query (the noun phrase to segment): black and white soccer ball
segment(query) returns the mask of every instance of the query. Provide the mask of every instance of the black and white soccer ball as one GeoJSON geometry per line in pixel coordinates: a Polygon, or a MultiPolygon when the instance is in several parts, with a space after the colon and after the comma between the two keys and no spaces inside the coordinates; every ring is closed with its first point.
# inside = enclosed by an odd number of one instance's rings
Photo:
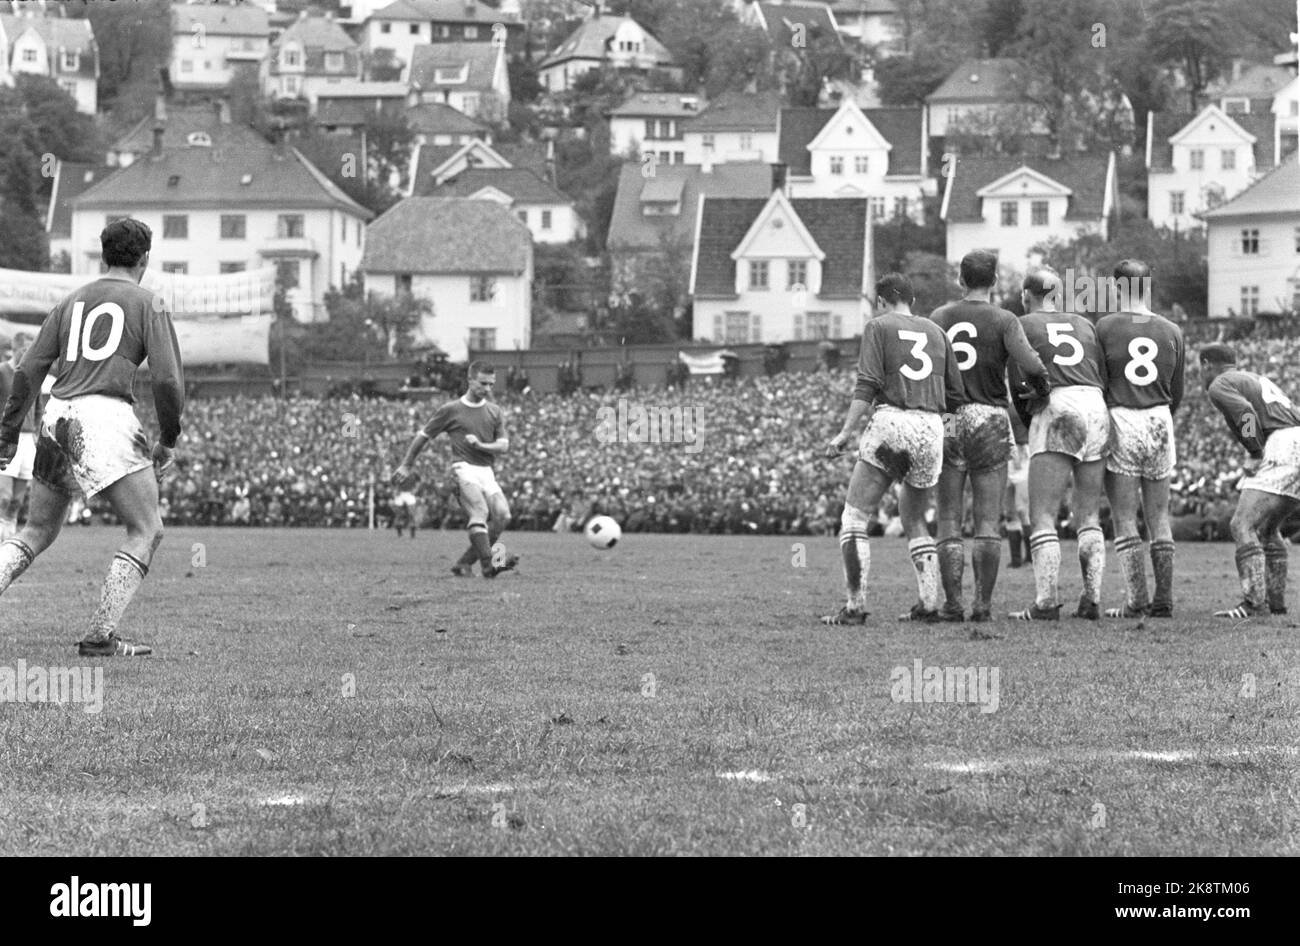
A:
{"type": "Polygon", "coordinates": [[[584,534],[586,539],[595,549],[606,550],[613,548],[621,538],[621,528],[615,520],[608,516],[596,516],[585,525],[584,534]]]}

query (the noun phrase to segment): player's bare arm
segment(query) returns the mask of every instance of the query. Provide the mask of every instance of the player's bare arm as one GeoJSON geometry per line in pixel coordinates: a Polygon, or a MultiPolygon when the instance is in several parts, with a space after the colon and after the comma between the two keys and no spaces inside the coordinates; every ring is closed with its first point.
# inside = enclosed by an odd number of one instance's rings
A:
{"type": "Polygon", "coordinates": [[[430,442],[430,438],[423,432],[418,432],[412,440],[401,462],[392,475],[393,484],[401,485],[409,480],[411,473],[411,467],[415,460],[430,442]]]}
{"type": "Polygon", "coordinates": [[[502,455],[509,451],[509,439],[503,436],[494,441],[486,443],[482,441],[474,434],[466,434],[465,439],[466,443],[473,447],[495,455],[502,455]]]}
{"type": "Polygon", "coordinates": [[[869,401],[855,397],[851,402],[843,425],[840,432],[828,443],[826,450],[826,456],[833,458],[842,453],[854,434],[871,415],[874,405],[869,401]]]}
{"type": "Polygon", "coordinates": [[[23,420],[33,400],[39,398],[40,386],[58,354],[58,318],[47,318],[40,330],[35,341],[13,376],[13,384],[0,419],[0,459],[5,465],[12,460],[16,452],[23,420]]]}

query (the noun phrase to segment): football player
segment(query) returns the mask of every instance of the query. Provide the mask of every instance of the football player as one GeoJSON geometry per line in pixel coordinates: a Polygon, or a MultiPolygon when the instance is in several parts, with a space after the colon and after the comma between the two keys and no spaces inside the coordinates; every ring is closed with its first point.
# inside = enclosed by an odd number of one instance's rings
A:
{"type": "MultiPolygon", "coordinates": [[[[13,460],[0,470],[0,541],[11,538],[17,533],[17,518],[30,483],[36,447],[36,432],[39,428],[39,412],[41,408],[41,397],[36,397],[22,422],[17,451],[13,460]]],[[[13,387],[13,379],[32,340],[30,335],[20,332],[13,337],[11,358],[0,366],[0,405],[7,401],[13,387]]]]}

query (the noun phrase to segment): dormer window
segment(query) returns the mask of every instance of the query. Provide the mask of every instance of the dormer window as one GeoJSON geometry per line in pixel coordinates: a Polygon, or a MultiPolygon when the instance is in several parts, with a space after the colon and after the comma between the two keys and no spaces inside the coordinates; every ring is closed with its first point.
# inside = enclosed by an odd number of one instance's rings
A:
{"type": "Polygon", "coordinates": [[[287,68],[298,68],[301,64],[301,57],[300,50],[295,46],[285,47],[283,54],[283,65],[287,68]]]}
{"type": "Polygon", "coordinates": [[[208,133],[200,131],[190,133],[187,137],[187,145],[194,147],[212,147],[212,139],[208,133]]]}
{"type": "Polygon", "coordinates": [[[324,66],[327,72],[339,72],[343,70],[344,66],[344,57],[342,52],[326,52],[324,58],[324,66]]]}
{"type": "Polygon", "coordinates": [[[466,81],[468,76],[468,65],[467,63],[459,67],[440,67],[435,70],[435,81],[444,84],[462,83],[466,81]]]}
{"type": "Polygon", "coordinates": [[[79,54],[76,50],[69,51],[65,50],[62,54],[62,67],[65,72],[75,72],[79,70],[79,54]]]}
{"type": "Polygon", "coordinates": [[[180,175],[169,175],[167,186],[170,188],[174,188],[178,187],[180,180],[180,175]]]}
{"type": "Polygon", "coordinates": [[[36,63],[38,60],[38,55],[36,50],[32,48],[25,48],[22,52],[22,62],[27,63],[36,63]]]}

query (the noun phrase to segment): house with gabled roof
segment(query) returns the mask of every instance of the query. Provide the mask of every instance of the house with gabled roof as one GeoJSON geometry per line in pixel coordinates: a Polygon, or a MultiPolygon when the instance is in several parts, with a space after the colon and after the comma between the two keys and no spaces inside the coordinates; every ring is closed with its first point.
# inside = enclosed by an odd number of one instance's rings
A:
{"type": "Polygon", "coordinates": [[[418,145],[414,151],[408,188],[406,196],[426,196],[436,187],[466,170],[475,168],[500,169],[512,167],[512,163],[492,146],[479,139],[473,139],[462,144],[436,145],[427,143],[418,145]]]}
{"type": "Polygon", "coordinates": [[[973,249],[996,251],[1001,261],[1016,271],[1024,272],[1032,259],[1034,246],[1052,239],[1068,242],[1085,232],[1108,237],[1111,217],[1118,205],[1118,186],[1114,153],[1098,154],[1077,153],[1062,158],[1006,156],[987,157],[959,156],[949,163],[940,215],[946,224],[946,258],[955,263],[973,249]]]}
{"type": "Polygon", "coordinates": [[[165,127],[154,127],[151,151],[95,184],[71,201],[71,272],[90,275],[101,271],[99,234],[109,221],[128,215],[145,222],[154,231],[151,265],[163,272],[199,276],[239,272],[274,265],[296,317],[305,322],[325,319],[324,297],[330,286],[343,286],[358,269],[364,247],[364,226],[374,215],[351,199],[295,149],[254,138],[241,139],[238,151],[227,149],[207,135],[191,134],[183,145],[167,146],[165,127]]]}
{"type": "Polygon", "coordinates": [[[947,136],[949,126],[968,121],[990,119],[1002,110],[1026,107],[1022,83],[1025,78],[1022,64],[1011,58],[971,58],[962,62],[935,91],[926,97],[927,123],[930,135],[941,138],[947,136]]]}
{"type": "Polygon", "coordinates": [[[685,163],[685,130],[690,121],[698,116],[707,104],[699,95],[682,93],[635,92],[624,102],[607,113],[610,131],[610,154],[642,156],[653,152],[660,164],[685,163]]]}
{"type": "Polygon", "coordinates": [[[1200,226],[1199,215],[1230,200],[1275,166],[1279,158],[1274,116],[1268,109],[1229,114],[1213,103],[1195,114],[1187,112],[1148,112],[1146,163],[1148,175],[1148,218],[1157,226],[1187,230],[1200,226]]]}
{"type": "Polygon", "coordinates": [[[569,90],[578,77],[592,70],[604,67],[643,75],[660,70],[680,80],[680,70],[668,49],[655,37],[630,17],[603,15],[598,3],[592,17],[585,21],[543,60],[538,69],[539,78],[545,90],[555,93],[569,90]]]}
{"type": "Polygon", "coordinates": [[[163,149],[197,146],[209,147],[224,159],[236,160],[243,148],[255,151],[266,145],[265,139],[249,126],[232,121],[228,103],[220,101],[204,105],[179,105],[167,102],[163,96],[156,96],[152,113],[142,118],[109,146],[105,162],[108,166],[125,167],[154,150],[157,130],[161,130],[163,149]]]}
{"type": "Polygon", "coordinates": [[[505,48],[491,44],[461,42],[420,45],[413,49],[411,63],[405,78],[420,102],[446,104],[474,120],[497,125],[505,120],[511,96],[505,48]]]}
{"type": "Polygon", "coordinates": [[[410,66],[415,46],[433,43],[481,43],[504,47],[510,53],[522,47],[524,27],[518,14],[496,8],[480,0],[397,0],[384,4],[364,18],[359,37],[368,55],[387,48],[404,66],[410,66]]]}
{"type": "Polygon", "coordinates": [[[417,188],[416,196],[447,197],[494,201],[512,211],[529,229],[535,243],[564,244],[585,237],[585,226],[576,211],[575,202],[552,184],[528,168],[488,168],[477,167],[466,169],[435,186],[417,188]]]}
{"type": "Polygon", "coordinates": [[[1208,313],[1212,319],[1240,315],[1252,316],[1262,312],[1300,312],[1300,156],[1293,154],[1234,198],[1200,215],[1207,227],[1208,291],[1208,313]]]}
{"type": "Polygon", "coordinates": [[[779,127],[779,160],[788,168],[790,193],[795,197],[867,197],[874,219],[880,220],[902,216],[924,222],[923,199],[930,190],[924,108],[916,107],[861,109],[849,101],[836,109],[782,108],[779,127]]]}
{"type": "Polygon", "coordinates": [[[277,37],[261,67],[264,93],[272,99],[304,99],[313,110],[319,94],[333,86],[361,78],[362,62],[360,47],[333,18],[332,14],[303,10],[292,24],[277,37]]]}
{"type": "Polygon", "coordinates": [[[858,333],[870,310],[872,228],[866,199],[790,199],[779,187],[764,199],[701,198],[689,285],[693,302],[694,338],[732,344],[850,337],[858,333]]]}
{"type": "Polygon", "coordinates": [[[49,15],[20,7],[17,13],[0,13],[0,84],[13,86],[16,74],[34,74],[51,78],[75,100],[78,112],[93,115],[97,112],[97,84],[100,72],[99,50],[90,21],[49,15]]]}
{"type": "Polygon", "coordinates": [[[172,51],[169,69],[169,80],[179,91],[214,91],[228,88],[238,69],[242,67],[256,71],[269,52],[271,29],[267,11],[251,3],[229,4],[173,3],[171,9],[172,31],[172,51]]]}
{"type": "Polygon", "coordinates": [[[362,267],[365,291],[388,295],[407,293],[433,301],[434,312],[421,320],[420,336],[445,350],[453,360],[466,360],[473,352],[526,348],[530,346],[533,266],[533,242],[527,227],[507,208],[493,201],[435,197],[410,197],[399,202],[370,224],[362,267]]]}
{"type": "Polygon", "coordinates": [[[779,115],[784,103],[778,91],[758,92],[727,92],[717,97],[695,118],[685,122],[683,134],[684,163],[699,165],[734,162],[760,162],[772,163],[777,160],[779,115]]]}

